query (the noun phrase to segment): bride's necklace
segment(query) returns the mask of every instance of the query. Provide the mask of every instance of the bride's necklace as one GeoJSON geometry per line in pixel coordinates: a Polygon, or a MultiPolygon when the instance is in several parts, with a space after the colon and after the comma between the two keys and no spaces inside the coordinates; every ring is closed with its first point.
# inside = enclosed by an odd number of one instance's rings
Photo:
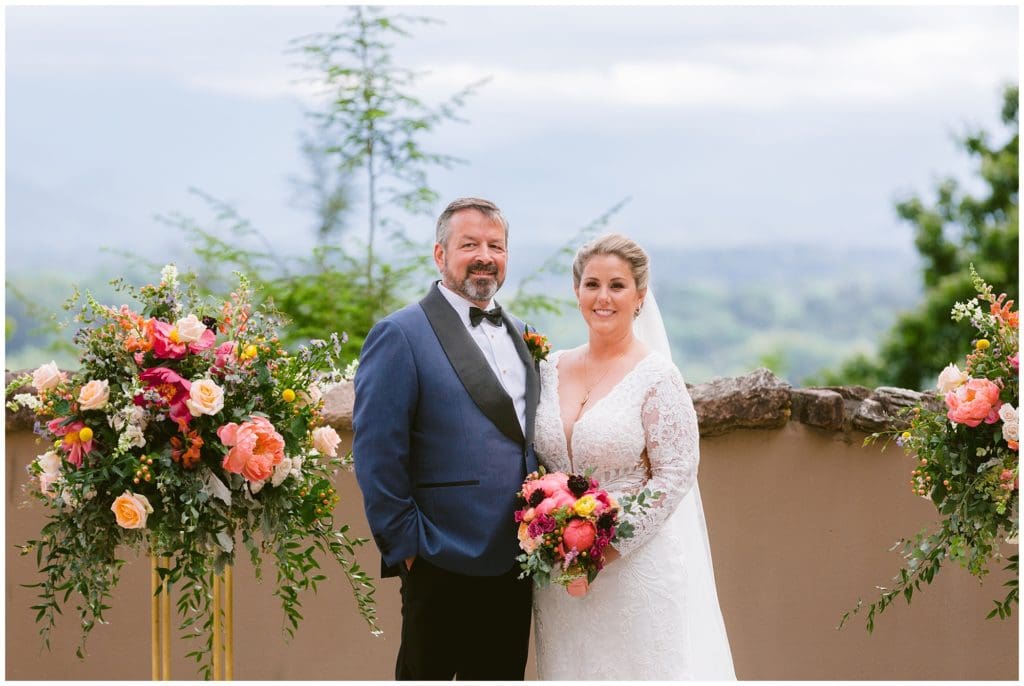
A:
{"type": "Polygon", "coordinates": [[[583,364],[584,366],[584,382],[585,392],[580,404],[577,416],[578,419],[589,400],[592,392],[608,374],[618,360],[623,357],[628,350],[627,348],[609,362],[604,372],[600,375],[596,381],[588,386],[586,382],[589,375],[587,368],[587,359],[589,356],[589,346],[586,354],[585,352],[583,364]]]}

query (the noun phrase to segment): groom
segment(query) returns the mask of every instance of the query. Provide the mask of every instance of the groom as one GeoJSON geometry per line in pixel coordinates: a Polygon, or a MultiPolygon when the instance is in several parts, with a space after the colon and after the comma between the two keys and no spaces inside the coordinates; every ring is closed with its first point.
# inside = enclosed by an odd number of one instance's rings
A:
{"type": "Polygon", "coordinates": [[[527,474],[538,467],[533,448],[533,422],[539,395],[539,377],[523,337],[524,324],[504,313],[491,300],[505,279],[508,226],[499,209],[490,201],[465,197],[449,204],[437,221],[434,258],[442,277],[422,300],[382,319],[367,335],[355,380],[354,434],[353,453],[357,480],[362,491],[368,522],[382,557],[382,576],[401,576],[402,630],[395,677],[399,680],[523,680],[527,655],[531,614],[530,580],[518,580],[515,496],[527,474]]]}

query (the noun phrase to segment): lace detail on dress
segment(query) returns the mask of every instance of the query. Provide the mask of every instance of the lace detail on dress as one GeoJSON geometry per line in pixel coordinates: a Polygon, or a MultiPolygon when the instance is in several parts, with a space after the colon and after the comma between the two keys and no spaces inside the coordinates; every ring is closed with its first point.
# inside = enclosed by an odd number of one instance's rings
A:
{"type": "MultiPolygon", "coordinates": [[[[534,593],[536,644],[539,677],[546,680],[617,680],[734,679],[727,643],[722,650],[703,650],[699,629],[689,623],[694,607],[709,593],[691,589],[690,574],[679,553],[686,545],[702,545],[686,532],[685,518],[692,515],[679,508],[696,481],[699,456],[698,429],[694,407],[679,372],[671,362],[657,353],[649,353],[608,393],[578,419],[572,431],[572,466],[560,413],[557,366],[561,351],[541,363],[542,393],[536,417],[536,448],[540,461],[549,471],[582,472],[592,468],[594,477],[617,498],[646,488],[664,493],[643,515],[631,518],[636,535],[616,545],[624,557],[602,570],[584,598],[572,598],[560,586],[550,586],[534,593]]],[[[721,624],[716,599],[713,614],[721,624]]]]}

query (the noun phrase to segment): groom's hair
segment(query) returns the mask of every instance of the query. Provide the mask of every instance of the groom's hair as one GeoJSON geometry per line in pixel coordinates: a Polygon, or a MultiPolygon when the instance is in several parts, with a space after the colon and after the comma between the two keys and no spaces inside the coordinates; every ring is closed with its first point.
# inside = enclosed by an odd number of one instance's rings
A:
{"type": "Polygon", "coordinates": [[[436,228],[436,242],[446,249],[448,240],[450,236],[450,220],[453,215],[462,210],[473,209],[480,212],[490,219],[501,224],[505,232],[505,238],[507,243],[509,225],[501,211],[493,202],[479,198],[468,197],[455,199],[448,205],[438,218],[436,228]]]}

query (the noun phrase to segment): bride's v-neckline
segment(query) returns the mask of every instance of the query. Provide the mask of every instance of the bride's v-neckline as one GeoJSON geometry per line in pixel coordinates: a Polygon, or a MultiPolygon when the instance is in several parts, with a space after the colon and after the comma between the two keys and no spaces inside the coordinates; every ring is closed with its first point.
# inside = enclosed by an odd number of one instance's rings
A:
{"type": "Polygon", "coordinates": [[[553,362],[552,367],[554,379],[554,386],[553,390],[556,401],[555,405],[565,452],[569,465],[570,471],[574,470],[572,447],[572,443],[575,437],[577,426],[607,398],[614,394],[623,383],[643,364],[653,355],[654,351],[650,350],[611,387],[606,394],[597,399],[586,411],[581,413],[572,424],[571,427],[567,427],[562,415],[561,404],[558,400],[558,392],[560,385],[559,370],[558,366],[561,356],[561,351],[553,362]],[[570,433],[565,432],[569,429],[570,433]]]}

